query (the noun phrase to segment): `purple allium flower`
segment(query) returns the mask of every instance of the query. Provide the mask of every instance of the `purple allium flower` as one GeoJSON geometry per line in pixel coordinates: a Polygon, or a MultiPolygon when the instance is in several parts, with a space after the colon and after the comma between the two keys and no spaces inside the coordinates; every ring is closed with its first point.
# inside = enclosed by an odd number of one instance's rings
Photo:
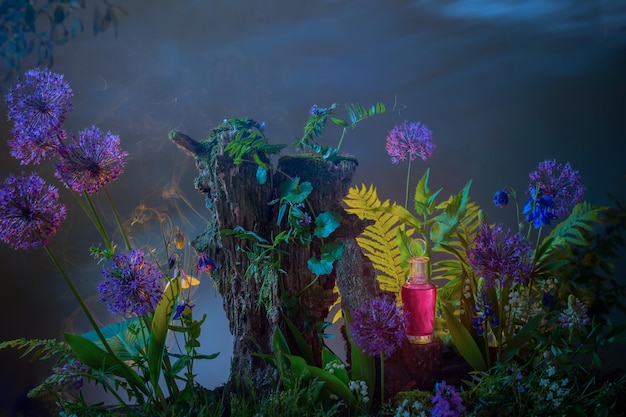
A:
{"type": "Polygon", "coordinates": [[[498,207],[502,208],[507,206],[509,201],[508,194],[509,193],[505,190],[498,190],[494,195],[494,204],[498,207]]]}
{"type": "Polygon", "coordinates": [[[29,175],[22,173],[21,176],[10,175],[4,182],[0,191],[0,239],[15,249],[21,249],[26,250],[46,246],[50,239],[58,230],[61,223],[66,217],[66,207],[58,201],[59,195],[57,188],[47,184],[36,172],[29,175]]]}
{"type": "Polygon", "coordinates": [[[555,219],[558,217],[554,214],[555,204],[550,196],[542,196],[538,198],[535,195],[535,191],[531,190],[533,196],[526,201],[522,214],[526,215],[526,220],[532,223],[534,228],[539,228],[545,225],[550,225],[550,221],[555,219]]]}
{"type": "Polygon", "coordinates": [[[196,274],[202,271],[209,273],[218,267],[216,261],[210,258],[206,252],[199,253],[196,270],[196,274]]]}
{"type": "Polygon", "coordinates": [[[587,308],[583,302],[575,297],[572,293],[568,297],[567,308],[561,312],[558,319],[563,328],[572,328],[577,325],[581,326],[585,326],[590,323],[590,319],[587,313],[587,308]]]}
{"type": "Polygon", "coordinates": [[[74,141],[59,150],[60,159],[55,174],[67,187],[79,193],[85,192],[92,194],[98,191],[108,183],[115,180],[123,172],[124,160],[128,153],[121,150],[119,137],[108,132],[105,134],[94,126],[79,132],[79,138],[74,137],[74,141]]]}
{"type": "Polygon", "coordinates": [[[98,285],[98,291],[101,295],[100,301],[107,303],[108,310],[114,314],[133,314],[140,316],[151,312],[161,299],[162,291],[160,280],[164,276],[157,266],[145,261],[143,250],[134,249],[129,252],[115,256],[109,265],[103,269],[104,281],[98,285]]]}
{"type": "Polygon", "coordinates": [[[532,198],[550,197],[554,203],[554,216],[560,217],[569,213],[574,205],[583,199],[585,189],[578,171],[572,168],[569,162],[564,165],[558,163],[554,160],[546,160],[538,164],[537,169],[529,174],[529,186],[527,194],[532,198]],[[535,189],[538,194],[535,196],[535,189]]]}
{"type": "Polygon", "coordinates": [[[71,359],[60,367],[53,367],[52,370],[54,373],[56,382],[63,391],[70,389],[78,391],[83,386],[84,380],[83,376],[88,372],[89,368],[76,359],[71,359]]]}
{"type": "Polygon", "coordinates": [[[466,408],[462,403],[462,399],[459,393],[456,391],[454,386],[448,385],[443,381],[436,383],[435,394],[431,400],[433,405],[431,412],[431,417],[455,417],[464,415],[466,408]]]}
{"type": "Polygon", "coordinates": [[[483,277],[487,288],[494,286],[498,283],[502,285],[526,281],[533,269],[532,260],[532,248],[525,238],[519,234],[513,234],[509,229],[505,234],[501,225],[497,225],[492,228],[487,224],[481,224],[472,246],[467,251],[469,261],[477,275],[483,277]]]}
{"type": "Polygon", "coordinates": [[[23,165],[31,163],[39,164],[41,160],[55,155],[62,140],[66,135],[63,129],[64,114],[72,110],[71,99],[73,95],[71,88],[63,79],[63,75],[55,74],[46,69],[35,69],[25,72],[23,81],[20,77],[16,86],[10,89],[6,99],[9,109],[8,116],[14,125],[12,131],[14,138],[8,141],[10,148],[11,155],[20,160],[23,165]]]}
{"type": "Polygon", "coordinates": [[[370,356],[374,356],[383,354],[388,357],[394,353],[397,348],[401,346],[406,337],[405,324],[405,317],[393,298],[386,296],[372,298],[367,302],[352,312],[352,321],[349,325],[352,341],[366,354],[370,356]]]}
{"type": "Polygon", "coordinates": [[[407,159],[407,154],[411,162],[418,156],[425,161],[432,156],[435,146],[432,140],[432,132],[423,124],[419,122],[405,122],[393,128],[389,133],[386,139],[386,150],[391,158],[392,163],[396,164],[407,159]]]}

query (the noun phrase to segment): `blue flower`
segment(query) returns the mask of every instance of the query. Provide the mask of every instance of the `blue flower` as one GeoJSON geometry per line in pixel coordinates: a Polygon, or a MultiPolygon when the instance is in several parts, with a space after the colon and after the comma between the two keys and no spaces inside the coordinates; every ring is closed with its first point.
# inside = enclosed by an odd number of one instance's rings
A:
{"type": "Polygon", "coordinates": [[[533,195],[529,198],[524,207],[523,212],[528,222],[532,222],[535,228],[539,228],[545,225],[550,225],[550,221],[557,218],[553,211],[555,206],[551,196],[541,196],[537,198],[535,190],[533,191],[533,195]]]}
{"type": "Polygon", "coordinates": [[[498,207],[502,208],[507,206],[509,201],[508,194],[509,193],[505,190],[498,190],[494,195],[494,204],[498,207]]]}

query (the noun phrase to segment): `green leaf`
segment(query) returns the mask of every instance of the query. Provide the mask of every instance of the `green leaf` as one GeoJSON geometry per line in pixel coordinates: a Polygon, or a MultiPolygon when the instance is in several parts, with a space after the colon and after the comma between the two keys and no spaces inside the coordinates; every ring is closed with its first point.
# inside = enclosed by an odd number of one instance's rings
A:
{"type": "Polygon", "coordinates": [[[169,325],[175,310],[181,290],[181,280],[179,276],[166,285],[162,298],[156,308],[152,319],[149,343],[148,346],[148,367],[150,375],[150,380],[154,388],[158,386],[165,348],[165,343],[169,325]]]}
{"type": "Polygon", "coordinates": [[[119,359],[107,352],[101,349],[93,342],[81,336],[68,333],[64,333],[64,337],[78,359],[84,364],[91,368],[111,373],[125,379],[131,385],[141,390],[147,396],[149,392],[142,379],[135,371],[119,359]]]}
{"type": "Polygon", "coordinates": [[[319,238],[324,238],[328,237],[331,233],[337,229],[340,224],[341,220],[341,215],[336,212],[333,211],[329,212],[324,212],[318,215],[315,220],[316,227],[314,231],[314,235],[319,238]]]}
{"type": "Polygon", "coordinates": [[[314,364],[315,362],[313,353],[311,347],[305,338],[303,334],[287,316],[283,314],[283,318],[293,337],[298,347],[299,352],[308,364],[314,364]]]}
{"type": "Polygon", "coordinates": [[[487,369],[487,365],[483,356],[479,348],[469,332],[456,317],[450,306],[451,305],[445,305],[443,309],[445,319],[454,344],[459,353],[468,363],[474,370],[483,371],[487,369]]]}
{"type": "Polygon", "coordinates": [[[303,202],[309,195],[313,189],[313,188],[310,182],[304,182],[300,184],[299,177],[295,177],[285,181],[280,185],[279,189],[280,197],[284,199],[293,204],[297,204],[303,202]]]}
{"type": "Polygon", "coordinates": [[[330,119],[336,124],[345,128],[348,128],[350,125],[344,120],[340,118],[336,118],[334,117],[330,119]]]}
{"type": "Polygon", "coordinates": [[[260,165],[257,167],[256,176],[257,182],[262,185],[266,183],[267,179],[267,170],[265,169],[260,165]]]}
{"type": "Polygon", "coordinates": [[[363,353],[352,340],[349,324],[352,322],[350,314],[345,310],[343,310],[344,315],[345,327],[347,338],[350,343],[351,373],[351,380],[361,380],[365,382],[368,388],[368,397],[373,399],[374,390],[376,382],[376,367],[374,358],[363,353]]]}
{"type": "MultiPolygon", "coordinates": [[[[138,317],[134,317],[124,321],[100,328],[101,332],[117,358],[123,361],[131,360],[137,357],[144,349],[144,338],[138,337],[142,324],[138,317]]],[[[105,349],[103,344],[95,330],[90,331],[82,334],[81,336],[93,342],[101,349],[105,349]]]]}
{"type": "Polygon", "coordinates": [[[541,326],[543,319],[542,315],[539,314],[530,319],[515,335],[512,339],[507,342],[503,360],[505,363],[512,359],[526,343],[532,339],[535,333],[541,326]]]}
{"type": "Polygon", "coordinates": [[[332,261],[322,260],[315,258],[310,258],[307,262],[308,268],[311,272],[317,276],[330,274],[333,269],[333,265],[332,261]]]}

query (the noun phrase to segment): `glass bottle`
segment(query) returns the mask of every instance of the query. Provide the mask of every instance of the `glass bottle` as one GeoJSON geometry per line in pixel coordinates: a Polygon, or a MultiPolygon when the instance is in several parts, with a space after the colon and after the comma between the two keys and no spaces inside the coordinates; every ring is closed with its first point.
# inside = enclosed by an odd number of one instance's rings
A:
{"type": "Polygon", "coordinates": [[[432,282],[428,280],[427,273],[429,258],[425,256],[413,257],[409,259],[410,267],[410,275],[407,281],[401,288],[401,294],[404,312],[407,316],[406,329],[408,338],[411,343],[418,344],[427,344],[433,341],[435,311],[436,295],[436,287],[432,282]]]}

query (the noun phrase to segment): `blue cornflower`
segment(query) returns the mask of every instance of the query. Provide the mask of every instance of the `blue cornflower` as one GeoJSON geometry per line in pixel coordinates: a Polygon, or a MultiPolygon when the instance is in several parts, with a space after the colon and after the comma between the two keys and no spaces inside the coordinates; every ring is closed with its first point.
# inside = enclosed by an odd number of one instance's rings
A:
{"type": "Polygon", "coordinates": [[[509,193],[505,190],[498,190],[494,195],[494,204],[498,207],[502,208],[507,206],[509,201],[508,194],[509,193]]]}
{"type": "Polygon", "coordinates": [[[133,314],[139,316],[152,312],[162,297],[162,289],[160,281],[164,275],[157,266],[144,260],[144,254],[142,250],[134,249],[127,253],[123,253],[114,257],[110,264],[103,269],[103,274],[106,278],[98,287],[98,291],[101,295],[100,301],[107,303],[107,308],[111,313],[124,315],[133,314]]]}
{"type": "Polygon", "coordinates": [[[0,189],[0,239],[15,249],[21,249],[26,250],[45,246],[49,243],[49,239],[58,231],[61,223],[66,218],[66,207],[59,201],[59,194],[56,187],[47,184],[36,172],[29,175],[23,173],[18,176],[12,174],[5,180],[0,189]]]}

